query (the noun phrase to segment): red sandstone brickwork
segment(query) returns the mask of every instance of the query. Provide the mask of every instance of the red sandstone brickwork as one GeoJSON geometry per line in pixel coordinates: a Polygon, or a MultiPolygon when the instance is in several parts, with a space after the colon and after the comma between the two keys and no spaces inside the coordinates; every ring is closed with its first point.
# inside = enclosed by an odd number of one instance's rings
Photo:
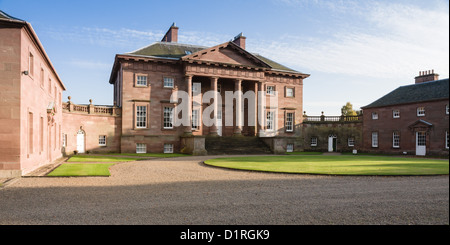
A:
{"type": "Polygon", "coordinates": [[[399,105],[365,109],[363,120],[364,124],[363,131],[364,151],[401,154],[404,152],[414,155],[415,153],[416,142],[415,129],[409,127],[419,120],[423,120],[433,125],[428,129],[427,136],[427,144],[426,148],[427,154],[442,155],[448,155],[449,150],[445,148],[445,135],[449,128],[449,116],[446,112],[446,107],[449,103],[448,99],[447,100],[436,101],[399,105]],[[393,131],[398,131],[400,135],[400,148],[393,148],[393,131]],[[372,147],[371,136],[372,132],[378,132],[378,147],[372,147]],[[417,116],[417,107],[425,107],[425,116],[417,116]],[[393,118],[393,110],[400,110],[400,118],[393,118]],[[372,119],[372,112],[378,113],[378,119],[372,119]]]}
{"type": "Polygon", "coordinates": [[[63,132],[66,136],[66,146],[62,149],[65,154],[72,155],[77,149],[77,133],[81,128],[85,133],[85,152],[95,153],[120,152],[121,118],[120,116],[107,115],[85,114],[64,111],[63,116],[63,132]],[[99,135],[106,135],[106,146],[99,145],[99,135]]]}
{"type": "Polygon", "coordinates": [[[8,23],[0,22],[0,95],[2,102],[0,109],[0,176],[19,176],[62,157],[60,139],[62,123],[61,95],[64,88],[42,48],[36,35],[29,25],[24,23],[8,23]]]}

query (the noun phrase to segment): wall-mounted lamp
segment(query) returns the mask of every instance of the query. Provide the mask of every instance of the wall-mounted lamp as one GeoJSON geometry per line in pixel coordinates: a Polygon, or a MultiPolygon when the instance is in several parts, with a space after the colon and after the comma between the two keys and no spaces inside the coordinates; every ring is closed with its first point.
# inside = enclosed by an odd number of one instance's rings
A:
{"type": "Polygon", "coordinates": [[[26,70],[22,72],[24,75],[28,75],[29,74],[28,70],[26,70]]]}

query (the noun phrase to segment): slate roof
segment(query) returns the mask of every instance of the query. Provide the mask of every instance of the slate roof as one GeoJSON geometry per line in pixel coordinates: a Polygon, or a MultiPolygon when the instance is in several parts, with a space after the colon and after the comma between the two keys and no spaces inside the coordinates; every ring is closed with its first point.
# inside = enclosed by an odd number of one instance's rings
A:
{"type": "Polygon", "coordinates": [[[0,11],[0,20],[5,20],[20,21],[24,22],[25,21],[11,16],[1,10],[0,11]]]}
{"type": "Polygon", "coordinates": [[[169,58],[178,59],[182,57],[191,53],[194,53],[207,48],[207,47],[191,45],[175,43],[167,42],[157,42],[148,46],[132,52],[126,54],[145,56],[155,57],[162,58],[169,58]]]}
{"type": "MultiPolygon", "coordinates": [[[[156,42],[148,46],[126,54],[131,55],[144,56],[160,58],[173,59],[179,59],[187,55],[209,48],[209,47],[176,43],[168,42],[156,42]]],[[[294,72],[298,73],[298,71],[293,70],[274,61],[255,53],[250,53],[254,56],[270,66],[272,69],[281,71],[290,72],[294,72]]]]}
{"type": "Polygon", "coordinates": [[[402,86],[396,89],[377,100],[370,104],[366,106],[362,107],[362,109],[380,107],[388,106],[392,105],[413,103],[445,99],[449,98],[449,78],[439,80],[410,85],[402,86]]]}

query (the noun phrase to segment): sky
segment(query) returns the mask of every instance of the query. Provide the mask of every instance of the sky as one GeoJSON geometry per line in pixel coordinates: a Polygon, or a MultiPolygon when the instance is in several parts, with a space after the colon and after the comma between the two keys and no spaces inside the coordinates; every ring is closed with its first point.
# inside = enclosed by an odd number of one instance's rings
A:
{"type": "Polygon", "coordinates": [[[0,9],[10,15],[30,23],[37,34],[57,72],[67,89],[63,94],[63,100],[67,102],[67,96],[71,96],[71,101],[78,104],[88,104],[91,98],[96,105],[113,105],[113,86],[108,83],[115,55],[133,51],[159,41],[174,21],[179,28],[179,43],[207,46],[213,46],[229,41],[241,31],[246,38],[246,51],[259,54],[300,72],[310,74],[303,82],[303,109],[307,115],[340,115],[342,106],[349,102],[358,110],[400,86],[413,84],[420,71],[433,70],[443,78],[449,78],[449,2],[445,0],[242,0],[190,0],[139,1],[135,0],[82,0],[72,1],[50,0],[0,0],[0,9]]]}

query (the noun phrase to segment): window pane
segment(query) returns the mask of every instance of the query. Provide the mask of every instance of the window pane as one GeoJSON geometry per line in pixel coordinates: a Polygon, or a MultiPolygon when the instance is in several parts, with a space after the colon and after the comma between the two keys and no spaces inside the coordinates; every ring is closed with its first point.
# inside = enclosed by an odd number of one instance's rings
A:
{"type": "Polygon", "coordinates": [[[286,96],[289,97],[293,97],[294,96],[294,92],[293,88],[287,88],[286,91],[286,96]]]}
{"type": "Polygon", "coordinates": [[[287,144],[286,151],[289,152],[293,152],[294,146],[293,144],[287,144]]]}
{"type": "Polygon", "coordinates": [[[146,106],[136,106],[136,127],[139,128],[145,128],[146,126],[146,106]]]}
{"type": "Polygon", "coordinates": [[[192,129],[197,130],[200,128],[199,123],[199,110],[193,110],[192,113],[192,129]]]}
{"type": "Polygon", "coordinates": [[[267,123],[266,128],[268,130],[274,130],[274,112],[272,111],[268,111],[266,117],[266,125],[267,123]]]}
{"type": "Polygon", "coordinates": [[[378,134],[377,132],[373,132],[372,135],[372,147],[378,147],[378,134]]]}
{"type": "Polygon", "coordinates": [[[166,128],[173,128],[173,108],[171,107],[164,107],[163,117],[164,119],[164,123],[163,127],[166,128]]]}
{"type": "Polygon", "coordinates": [[[146,153],[146,144],[141,143],[137,143],[136,146],[136,153],[146,153]]]}
{"type": "Polygon", "coordinates": [[[173,153],[173,144],[164,144],[164,153],[173,153]]]}
{"type": "Polygon", "coordinates": [[[106,135],[100,135],[99,138],[99,145],[102,146],[106,146],[106,135]]]}
{"type": "Polygon", "coordinates": [[[285,128],[286,126],[286,131],[291,132],[293,131],[293,113],[287,113],[286,116],[286,123],[285,128]]]}
{"type": "Polygon", "coordinates": [[[393,147],[398,148],[399,146],[400,136],[398,132],[394,132],[393,135],[393,147]]]}
{"type": "Polygon", "coordinates": [[[165,77],[164,80],[164,87],[173,88],[174,86],[174,79],[172,78],[165,77]]]}
{"type": "Polygon", "coordinates": [[[137,77],[137,85],[141,85],[146,86],[147,84],[147,76],[143,76],[139,75],[137,77]]]}
{"type": "Polygon", "coordinates": [[[348,138],[348,146],[354,146],[354,138],[348,138]]]}

